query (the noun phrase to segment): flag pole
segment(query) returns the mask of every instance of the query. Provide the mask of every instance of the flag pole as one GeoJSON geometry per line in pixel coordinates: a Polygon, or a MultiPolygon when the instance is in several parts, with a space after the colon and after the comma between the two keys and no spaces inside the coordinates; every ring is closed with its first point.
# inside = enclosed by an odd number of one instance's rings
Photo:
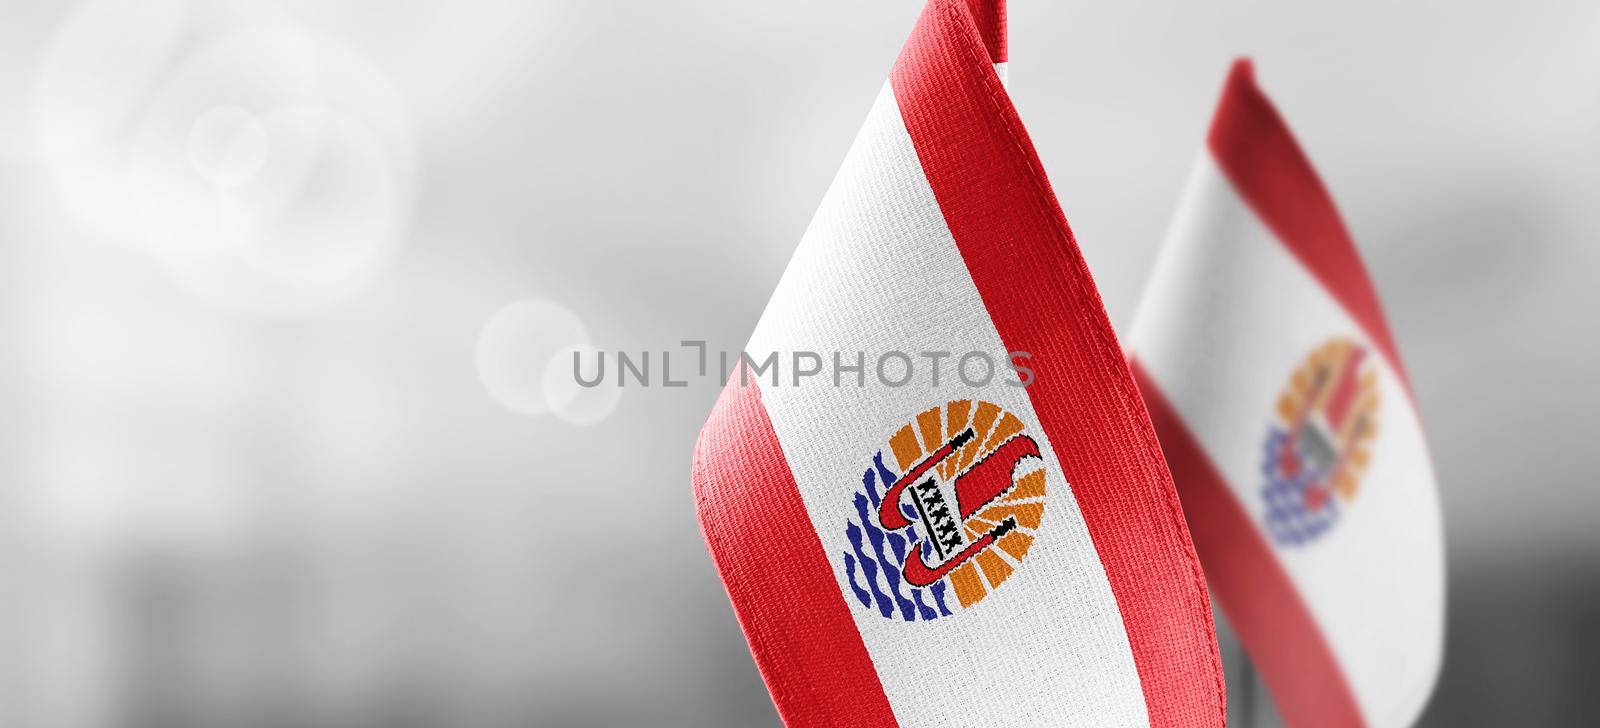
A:
{"type": "MultiPolygon", "coordinates": [[[[1245,653],[1237,634],[1219,609],[1214,609],[1214,619],[1225,679],[1227,714],[1229,728],[1255,728],[1259,702],[1262,698],[1259,682],[1259,675],[1245,653]]],[[[1217,601],[1213,595],[1213,605],[1217,601]]]]}

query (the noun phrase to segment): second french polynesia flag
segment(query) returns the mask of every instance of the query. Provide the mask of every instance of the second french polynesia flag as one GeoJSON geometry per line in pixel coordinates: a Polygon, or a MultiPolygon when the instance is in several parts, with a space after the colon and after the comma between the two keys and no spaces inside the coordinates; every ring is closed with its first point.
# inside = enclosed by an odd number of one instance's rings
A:
{"type": "Polygon", "coordinates": [[[1279,116],[1256,85],[1249,62],[1240,60],[1229,75],[1209,136],[1158,261],[1129,339],[1137,375],[1178,488],[1189,526],[1215,595],[1286,722],[1291,728],[1410,725],[1425,705],[1441,661],[1444,583],[1441,523],[1435,482],[1411,389],[1377,297],[1328,193],[1279,116]]]}
{"type": "Polygon", "coordinates": [[[995,1],[930,0],[757,326],[747,350],[755,361],[777,351],[782,377],[732,375],[698,439],[693,485],[706,541],[779,714],[790,726],[1223,726],[1225,701],[1208,595],[1158,443],[1086,265],[1000,77],[1005,55],[1002,7],[995,1]],[[908,353],[924,365],[943,354],[940,376],[923,366],[901,387],[904,360],[877,371],[889,352],[908,353]],[[1025,362],[1033,382],[1012,373],[1011,361],[1025,362]],[[814,368],[812,353],[827,363],[821,376],[801,376],[814,368]],[[998,370],[986,383],[984,360],[998,370]]]}

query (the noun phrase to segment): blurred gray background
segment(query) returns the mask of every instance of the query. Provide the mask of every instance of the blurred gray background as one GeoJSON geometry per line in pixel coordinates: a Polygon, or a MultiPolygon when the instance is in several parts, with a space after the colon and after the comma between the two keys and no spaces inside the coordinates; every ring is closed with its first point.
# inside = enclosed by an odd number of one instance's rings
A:
{"type": "MultiPolygon", "coordinates": [[[[919,0],[683,1],[374,0],[6,2],[0,30],[0,690],[0,723],[9,726],[757,726],[777,723],[699,535],[688,487],[689,453],[716,386],[571,392],[543,367],[564,346],[657,352],[692,338],[732,351],[742,346],[917,14],[919,0]]],[[[1599,351],[1600,9],[1591,2],[1094,3],[1012,0],[1012,89],[1117,325],[1128,324],[1231,57],[1247,53],[1337,197],[1372,271],[1415,384],[1444,493],[1450,579],[1448,657],[1425,725],[1558,725],[1593,720],[1600,636],[1600,504],[1590,459],[1600,427],[1599,351]]]]}

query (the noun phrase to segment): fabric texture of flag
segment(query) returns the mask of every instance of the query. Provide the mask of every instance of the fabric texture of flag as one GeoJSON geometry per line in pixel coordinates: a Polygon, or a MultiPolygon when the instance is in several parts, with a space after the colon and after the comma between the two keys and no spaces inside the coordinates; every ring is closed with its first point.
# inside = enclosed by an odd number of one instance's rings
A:
{"type": "Polygon", "coordinates": [[[1441,662],[1444,586],[1442,533],[1435,481],[1408,378],[1358,253],[1328,194],[1281,118],[1256,85],[1249,61],[1238,61],[1229,76],[1202,155],[1194,171],[1128,339],[1135,371],[1177,485],[1191,531],[1214,593],[1288,726],[1409,726],[1425,705],[1441,662]]]}
{"type": "Polygon", "coordinates": [[[793,726],[1222,726],[1225,701],[1208,594],[1158,442],[1091,277],[1000,77],[1005,59],[1004,7],[994,0],[929,1],[745,349],[757,360],[774,351],[785,364],[814,352],[831,364],[823,376],[733,374],[700,434],[692,477],[704,536],[780,717],[793,726]],[[883,352],[949,353],[943,376],[892,387],[877,378],[883,352]],[[1006,369],[1020,351],[1032,375],[981,382],[982,360],[1006,369]]]}

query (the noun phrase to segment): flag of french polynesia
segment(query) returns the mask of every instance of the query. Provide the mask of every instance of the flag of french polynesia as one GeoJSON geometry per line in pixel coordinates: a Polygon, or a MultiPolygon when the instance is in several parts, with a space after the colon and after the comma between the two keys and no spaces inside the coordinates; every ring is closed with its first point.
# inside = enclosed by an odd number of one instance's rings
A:
{"type": "Polygon", "coordinates": [[[1415,720],[1427,700],[1441,661],[1444,581],[1441,524],[1434,477],[1415,405],[1394,341],[1355,248],[1328,194],[1280,117],[1256,85],[1247,60],[1233,67],[1202,153],[1161,254],[1129,339],[1136,373],[1175,480],[1210,585],[1289,727],[1404,726],[1415,720]]]}
{"type": "Polygon", "coordinates": [[[995,66],[1006,59],[999,2],[929,1],[746,348],[757,362],[773,351],[786,368],[796,353],[815,352],[827,360],[822,376],[798,376],[812,361],[781,375],[732,375],[701,434],[692,475],[704,536],[780,716],[791,726],[1222,726],[1225,701],[1208,595],[1157,440],[1088,271],[995,66]],[[920,363],[916,377],[899,387],[903,362],[875,371],[888,352],[908,352],[920,363]],[[1031,387],[1021,383],[1006,362],[1022,362],[1032,371],[1031,387]],[[949,352],[936,379],[923,352],[949,352]],[[985,382],[985,359],[998,371],[985,382]]]}

